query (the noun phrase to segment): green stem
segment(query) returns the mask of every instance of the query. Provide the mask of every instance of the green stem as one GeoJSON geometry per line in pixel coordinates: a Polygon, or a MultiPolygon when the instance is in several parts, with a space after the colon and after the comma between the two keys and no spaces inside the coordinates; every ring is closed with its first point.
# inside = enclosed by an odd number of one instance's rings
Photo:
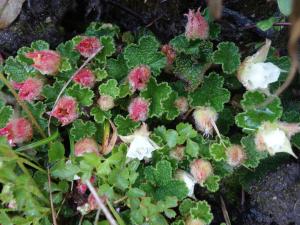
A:
{"type": "Polygon", "coordinates": [[[35,164],[31,162],[26,159],[23,158],[19,160],[21,161],[21,162],[26,164],[36,169],[37,170],[38,170],[43,173],[47,174],[46,170],[43,169],[37,165],[35,165],[35,164]]]}
{"type": "Polygon", "coordinates": [[[25,146],[20,147],[14,151],[19,152],[26,150],[36,148],[40,146],[45,145],[53,141],[58,138],[59,134],[57,130],[54,134],[46,138],[33,143],[29,144],[25,146]]]}
{"type": "Polygon", "coordinates": [[[116,219],[119,225],[125,225],[125,223],[118,213],[116,211],[109,201],[107,200],[106,202],[110,210],[116,219]]]}

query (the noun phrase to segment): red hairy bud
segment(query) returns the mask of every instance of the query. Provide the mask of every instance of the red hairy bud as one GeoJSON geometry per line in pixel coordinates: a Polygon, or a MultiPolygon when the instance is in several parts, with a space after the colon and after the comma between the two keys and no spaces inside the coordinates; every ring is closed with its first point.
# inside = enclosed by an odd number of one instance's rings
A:
{"type": "Polygon", "coordinates": [[[196,12],[193,10],[189,10],[189,13],[184,15],[188,17],[188,21],[185,28],[185,34],[187,38],[188,39],[192,40],[199,39],[207,39],[209,34],[209,26],[207,22],[203,16],[201,16],[200,10],[199,8],[196,12]]]}
{"type": "Polygon", "coordinates": [[[18,94],[21,100],[32,101],[38,99],[39,99],[43,86],[43,82],[39,79],[35,78],[28,78],[27,80],[21,83],[15,83],[15,85],[13,85],[19,89],[19,93],[18,94]]]}
{"type": "Polygon", "coordinates": [[[98,38],[94,37],[84,37],[75,48],[83,56],[87,58],[92,56],[93,55],[98,52],[101,47],[101,44],[98,38]]]}
{"type": "Polygon", "coordinates": [[[134,121],[145,121],[147,118],[148,113],[149,109],[149,102],[146,100],[140,97],[137,97],[132,100],[128,108],[129,113],[129,117],[134,121]]]}
{"type": "Polygon", "coordinates": [[[134,91],[137,90],[141,90],[145,88],[149,80],[151,75],[151,71],[149,67],[147,66],[142,65],[140,66],[135,68],[131,70],[128,76],[129,82],[134,91]]]}
{"type": "Polygon", "coordinates": [[[163,45],[161,49],[162,53],[164,53],[167,58],[167,61],[170,66],[171,63],[172,65],[176,57],[176,53],[174,49],[173,49],[171,45],[167,44],[166,44],[164,45],[163,45]]]}
{"type": "Polygon", "coordinates": [[[26,57],[31,59],[35,62],[34,63],[32,66],[43,74],[55,75],[58,71],[60,66],[61,59],[60,55],[56,52],[51,50],[39,50],[41,51],[37,51],[26,53],[26,57]]]}
{"type": "Polygon", "coordinates": [[[97,103],[101,109],[101,110],[106,111],[107,111],[113,108],[114,106],[114,101],[113,97],[112,97],[108,95],[102,95],[102,97],[101,95],[97,101],[97,103]]]}
{"type": "Polygon", "coordinates": [[[65,97],[61,97],[58,102],[54,108],[52,112],[48,113],[52,116],[58,119],[62,124],[62,126],[64,126],[71,123],[72,122],[78,117],[77,108],[77,103],[75,99],[71,97],[67,96],[63,96],[65,97]]]}
{"type": "Polygon", "coordinates": [[[78,73],[77,72],[73,78],[73,81],[80,84],[81,85],[85,87],[89,87],[92,88],[95,84],[96,80],[95,76],[91,70],[86,68],[82,68],[78,73]]]}
{"type": "Polygon", "coordinates": [[[31,124],[24,118],[18,118],[16,119],[12,119],[4,128],[0,129],[0,136],[6,136],[7,139],[10,144],[10,145],[15,146],[13,145],[24,143],[22,142],[28,141],[32,138],[33,134],[33,132],[31,124]]]}
{"type": "Polygon", "coordinates": [[[91,138],[86,138],[79,140],[75,145],[75,156],[81,156],[86,153],[90,153],[95,152],[93,153],[99,154],[99,146],[95,140],[91,138]]]}
{"type": "Polygon", "coordinates": [[[233,145],[229,148],[228,148],[226,153],[227,155],[227,163],[232,166],[234,167],[239,166],[245,161],[246,157],[246,155],[244,149],[239,145],[233,145]]]}
{"type": "Polygon", "coordinates": [[[209,161],[201,159],[197,159],[193,161],[190,166],[190,171],[193,176],[198,183],[203,184],[206,180],[207,178],[213,174],[213,169],[211,164],[209,161]]]}

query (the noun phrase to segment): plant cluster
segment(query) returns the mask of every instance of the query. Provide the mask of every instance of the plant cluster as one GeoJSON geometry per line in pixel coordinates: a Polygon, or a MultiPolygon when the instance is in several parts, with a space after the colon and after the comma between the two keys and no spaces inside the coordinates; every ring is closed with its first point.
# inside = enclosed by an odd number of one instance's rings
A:
{"type": "MultiPolygon", "coordinates": [[[[49,44],[40,40],[20,49],[15,57],[9,57],[1,67],[2,74],[0,109],[0,181],[3,186],[0,196],[2,207],[0,211],[0,224],[51,224],[51,209],[48,197],[49,192],[58,218],[77,218],[76,225],[84,215],[83,224],[91,224],[99,207],[87,184],[92,184],[102,200],[108,207],[118,224],[145,224],[156,225],[171,224],[175,225],[210,224],[214,218],[207,200],[196,200],[194,186],[199,185],[211,193],[217,192],[222,181],[243,168],[254,170],[262,160],[279,152],[286,152],[296,156],[292,150],[291,137],[299,131],[298,124],[293,123],[291,113],[283,115],[282,101],[278,98],[264,106],[265,99],[284,80],[290,65],[289,57],[279,57],[268,41],[256,49],[256,53],[248,57],[241,63],[241,52],[234,42],[218,42],[220,27],[213,22],[206,9],[201,16],[200,11],[191,11],[187,15],[186,33],[175,37],[163,46],[150,31],[144,31],[134,34],[129,32],[121,33],[117,26],[101,23],[92,23],[83,34],[61,44],[54,50],[49,50],[49,44]],[[237,98],[242,92],[241,101],[237,98]],[[10,92],[17,98],[12,98],[10,92]]],[[[99,224],[109,224],[104,216],[100,216],[99,224]]]]}

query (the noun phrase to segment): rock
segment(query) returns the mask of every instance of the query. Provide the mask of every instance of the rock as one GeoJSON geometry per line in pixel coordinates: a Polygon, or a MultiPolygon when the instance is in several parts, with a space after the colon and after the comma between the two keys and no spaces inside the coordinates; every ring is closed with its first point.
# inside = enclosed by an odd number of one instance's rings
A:
{"type": "Polygon", "coordinates": [[[273,224],[279,225],[300,224],[300,164],[292,163],[280,167],[274,172],[270,173],[251,187],[249,192],[250,196],[250,209],[245,218],[244,225],[275,225],[273,224]]]}

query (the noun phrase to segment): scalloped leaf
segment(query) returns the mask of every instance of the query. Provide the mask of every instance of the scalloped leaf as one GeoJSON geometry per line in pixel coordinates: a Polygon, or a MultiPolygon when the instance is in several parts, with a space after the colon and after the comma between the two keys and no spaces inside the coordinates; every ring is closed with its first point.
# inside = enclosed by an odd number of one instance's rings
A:
{"type": "Polygon", "coordinates": [[[75,42],[74,40],[70,40],[63,43],[59,44],[56,49],[60,54],[62,57],[67,58],[69,63],[73,66],[76,66],[78,61],[80,58],[80,54],[79,52],[75,50],[75,42]]]}
{"type": "Polygon", "coordinates": [[[108,74],[106,70],[104,69],[98,68],[93,71],[96,77],[97,82],[98,81],[101,81],[108,77],[108,74]]]}
{"type": "Polygon", "coordinates": [[[24,64],[20,62],[16,59],[10,56],[5,62],[4,71],[8,76],[9,78],[10,79],[17,82],[21,82],[25,81],[28,77],[33,76],[36,72],[36,70],[34,68],[24,64]]]}
{"type": "Polygon", "coordinates": [[[123,55],[119,55],[117,59],[112,59],[114,58],[108,59],[106,67],[108,74],[110,78],[113,78],[117,80],[120,80],[128,75],[128,68],[125,60],[123,55]]]}
{"type": "Polygon", "coordinates": [[[240,103],[245,111],[236,115],[235,119],[237,126],[242,127],[245,131],[249,130],[252,131],[256,129],[260,126],[262,122],[267,121],[273,122],[281,117],[282,113],[282,108],[280,98],[276,97],[273,102],[262,108],[261,107],[257,108],[256,107],[263,103],[268,98],[262,93],[257,91],[253,92],[248,91],[243,95],[243,99],[240,103]]]}
{"type": "Polygon", "coordinates": [[[126,47],[124,51],[124,58],[126,61],[128,68],[132,69],[133,68],[140,65],[148,65],[151,69],[152,74],[156,77],[165,66],[166,66],[167,62],[166,58],[163,53],[157,50],[160,46],[159,42],[157,41],[155,37],[151,36],[144,36],[139,39],[139,40],[138,44],[131,44],[126,47]]]}
{"type": "Polygon", "coordinates": [[[0,121],[0,128],[2,128],[6,126],[6,125],[9,121],[13,114],[13,108],[11,106],[7,106],[3,105],[0,108],[0,116],[1,114],[0,121]]]}
{"type": "Polygon", "coordinates": [[[85,34],[88,36],[95,36],[99,37],[106,36],[112,36],[110,37],[118,36],[120,32],[120,30],[118,26],[108,23],[92,22],[86,29],[85,34]]]}
{"type": "Polygon", "coordinates": [[[125,136],[126,135],[133,133],[135,129],[137,129],[140,125],[140,123],[139,122],[135,122],[128,117],[124,117],[121,115],[117,115],[114,120],[114,122],[117,128],[118,134],[125,136]]]}
{"type": "Polygon", "coordinates": [[[93,116],[96,123],[102,123],[106,120],[104,119],[110,119],[112,115],[110,111],[104,111],[99,108],[101,107],[93,107],[91,110],[90,114],[93,116]]]}
{"type": "Polygon", "coordinates": [[[163,113],[167,111],[169,109],[164,108],[164,103],[169,97],[172,92],[172,90],[168,83],[164,82],[158,84],[157,81],[153,78],[151,78],[147,84],[147,88],[142,91],[141,94],[142,97],[149,100],[150,101],[149,112],[149,116],[150,118],[155,117],[160,117],[163,113]]]}
{"type": "Polygon", "coordinates": [[[100,95],[108,95],[114,98],[118,97],[120,93],[120,89],[119,89],[117,80],[113,79],[109,79],[111,80],[107,80],[106,83],[101,84],[99,87],[99,91],[100,95]]]}
{"type": "MultiPolygon", "coordinates": [[[[32,103],[27,103],[27,105],[32,114],[35,118],[41,127],[45,129],[47,128],[47,121],[43,116],[46,112],[46,106],[43,102],[39,101],[40,102],[32,103]]],[[[23,111],[23,116],[27,116],[28,115],[24,112],[23,111]]]]}
{"type": "Polygon", "coordinates": [[[191,106],[195,107],[200,106],[209,106],[213,107],[218,113],[224,109],[224,104],[230,100],[230,93],[227,89],[223,88],[224,78],[220,76],[216,73],[210,73],[209,76],[205,77],[204,82],[201,87],[198,88],[193,92],[189,94],[188,98],[191,106]]]}
{"type": "Polygon", "coordinates": [[[96,61],[100,63],[106,63],[107,56],[108,57],[109,57],[113,55],[113,54],[116,50],[114,40],[111,36],[103,36],[100,38],[100,42],[103,47],[100,52],[99,52],[95,58],[96,61]]]}
{"type": "Polygon", "coordinates": [[[188,83],[185,87],[188,91],[192,91],[193,90],[199,86],[203,80],[204,73],[206,72],[210,65],[210,63],[196,63],[193,59],[186,55],[181,54],[176,57],[174,64],[174,72],[177,77],[182,80],[188,83]]]}
{"type": "Polygon", "coordinates": [[[43,87],[42,94],[46,99],[46,102],[55,102],[56,99],[59,92],[60,92],[64,85],[64,81],[61,81],[57,80],[51,85],[48,84],[43,87]]]}
{"type": "Polygon", "coordinates": [[[186,144],[185,151],[186,154],[194,158],[195,158],[199,155],[200,147],[197,143],[189,139],[188,139],[186,144]]]}
{"type": "Polygon", "coordinates": [[[163,106],[166,111],[165,114],[167,115],[165,116],[167,120],[174,120],[178,115],[179,117],[180,113],[178,109],[175,105],[175,101],[177,100],[178,96],[177,92],[173,91],[172,91],[168,98],[168,99],[163,102],[163,106]]]}
{"type": "Polygon", "coordinates": [[[210,192],[215,192],[219,190],[219,183],[221,179],[220,177],[216,175],[211,175],[213,176],[209,176],[205,182],[204,185],[210,192]]]}
{"type": "Polygon", "coordinates": [[[50,46],[48,45],[50,44],[43,40],[38,40],[31,43],[31,48],[35,50],[48,50],[50,46]]]}
{"type": "Polygon", "coordinates": [[[176,125],[176,129],[178,133],[179,136],[177,140],[177,144],[181,145],[182,144],[190,138],[195,138],[198,134],[196,130],[194,129],[193,128],[191,124],[187,123],[184,123],[182,122],[176,125]]]}
{"type": "Polygon", "coordinates": [[[249,136],[244,137],[241,139],[241,143],[246,153],[246,159],[243,165],[248,168],[256,168],[259,164],[260,160],[266,158],[268,155],[266,151],[265,152],[259,151],[256,148],[255,141],[253,136],[249,135],[249,136]]]}
{"type": "Polygon", "coordinates": [[[75,98],[78,102],[84,106],[88,106],[92,105],[93,101],[94,94],[93,91],[88,88],[83,87],[78,84],[74,84],[69,88],[67,89],[66,94],[75,98]]]}
{"type": "Polygon", "coordinates": [[[205,224],[210,224],[212,222],[213,218],[213,214],[211,212],[211,208],[209,204],[205,201],[198,201],[195,206],[196,207],[191,208],[190,211],[191,217],[194,219],[198,219],[202,220],[205,224]]]}
{"type": "Polygon", "coordinates": [[[234,73],[238,68],[241,62],[240,60],[241,56],[239,52],[239,48],[232,42],[222,42],[217,45],[218,50],[215,51],[213,55],[213,62],[217,64],[221,64],[222,66],[223,71],[226,73],[234,73]]]}
{"type": "Polygon", "coordinates": [[[210,146],[209,150],[211,155],[215,161],[222,161],[226,160],[227,156],[226,158],[226,150],[225,146],[221,143],[214,143],[211,145],[210,146]]]}
{"type": "Polygon", "coordinates": [[[94,123],[90,121],[84,122],[83,120],[79,119],[72,123],[72,127],[70,131],[71,136],[73,137],[74,141],[77,141],[83,138],[90,137],[94,136],[96,132],[96,127],[94,123]]]}

